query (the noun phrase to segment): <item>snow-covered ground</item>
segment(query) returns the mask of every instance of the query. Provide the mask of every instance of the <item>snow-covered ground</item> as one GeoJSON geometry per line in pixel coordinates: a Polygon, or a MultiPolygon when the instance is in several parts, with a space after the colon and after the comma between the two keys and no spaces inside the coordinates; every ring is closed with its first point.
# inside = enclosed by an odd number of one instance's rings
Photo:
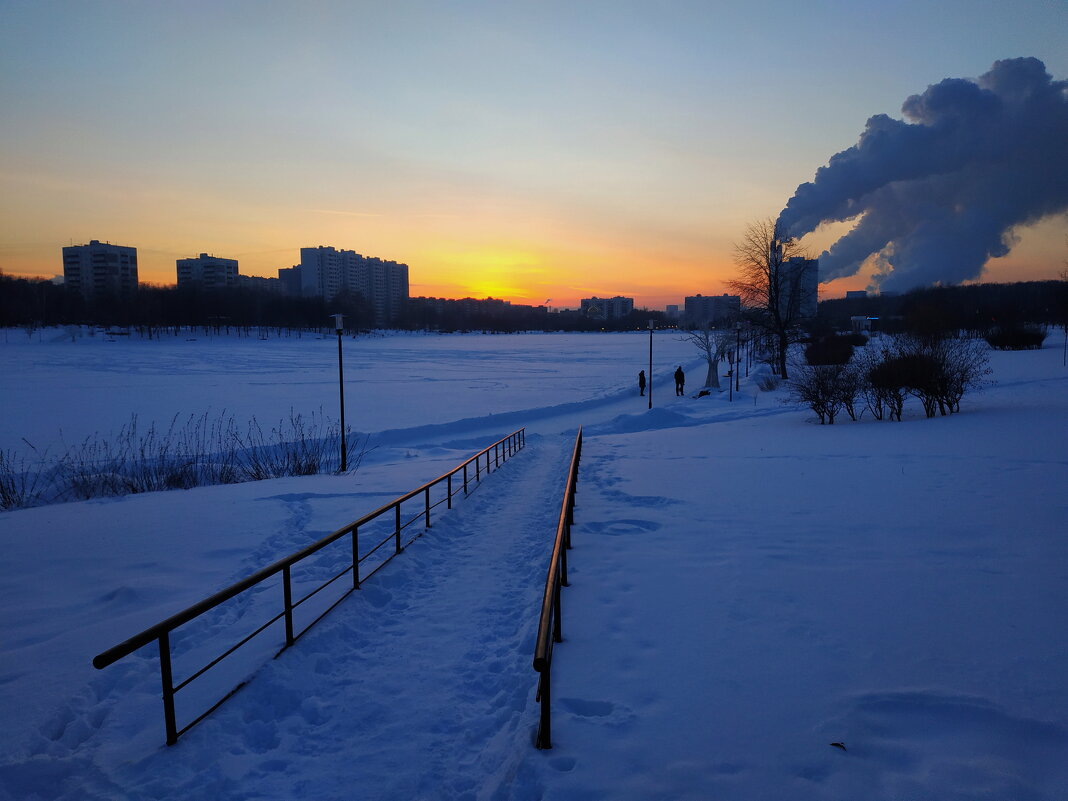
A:
{"type": "MultiPolygon", "coordinates": [[[[289,416],[291,410],[338,417],[338,371],[336,337],[306,334],[299,338],[173,337],[151,340],[81,336],[74,342],[62,332],[36,334],[32,339],[15,329],[0,346],[0,370],[6,381],[0,397],[0,449],[21,449],[25,439],[41,451],[73,444],[90,435],[115,433],[136,414],[141,428],[208,413],[234,415],[239,423],[255,416],[265,427],[289,416]]],[[[347,424],[359,432],[376,432],[375,444],[397,441],[398,429],[421,439],[427,426],[448,424],[448,430],[497,430],[515,420],[524,426],[548,407],[577,403],[577,409],[630,395],[640,369],[648,369],[648,335],[639,331],[631,334],[549,334],[448,336],[420,334],[347,338],[343,342],[347,424]]],[[[654,335],[654,367],[662,379],[656,395],[666,401],[674,394],[669,377],[677,364],[696,364],[694,348],[667,331],[654,335]]]]}
{"type": "MultiPolygon", "coordinates": [[[[1058,348],[990,356],[997,385],[964,400],[961,415],[926,420],[915,405],[902,424],[865,420],[826,427],[745,381],[735,400],[674,398],[668,375],[681,362],[693,380],[704,376],[692,348],[658,333],[654,410],[631,387],[647,356],[645,335],[399,336],[346,342],[349,416],[375,447],[355,475],[306,477],[52,506],[0,514],[5,564],[0,580],[0,799],[909,799],[1060,799],[1068,797],[1068,530],[1066,512],[1068,377],[1058,348]],[[90,666],[92,655],[415,486],[523,424],[529,445],[279,659],[267,659],[241,692],[170,748],[164,746],[157,657],[151,646],[99,672],[90,666]],[[536,673],[530,668],[536,620],[571,441],[580,423],[586,437],[564,607],[564,640],[555,653],[553,750],[534,750],[536,673]]],[[[0,447],[13,447],[22,435],[38,443],[115,429],[137,411],[141,419],[224,408],[268,419],[334,402],[336,353],[333,340],[25,341],[0,345],[7,383],[0,397],[0,447]]],[[[236,605],[206,622],[199,635],[217,638],[252,607],[236,605]]],[[[178,666],[197,655],[191,638],[174,645],[178,666]]]]}

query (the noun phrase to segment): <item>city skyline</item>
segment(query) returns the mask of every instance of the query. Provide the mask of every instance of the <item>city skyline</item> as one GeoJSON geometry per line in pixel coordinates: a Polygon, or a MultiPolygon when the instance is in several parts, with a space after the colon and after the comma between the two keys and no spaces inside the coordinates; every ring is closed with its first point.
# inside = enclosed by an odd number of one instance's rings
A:
{"type": "MultiPolygon", "coordinates": [[[[5,144],[0,161],[0,270],[15,276],[60,274],[62,247],[97,240],[137,247],[141,282],[173,284],[176,260],[206,253],[240,261],[243,275],[271,276],[299,262],[301,248],[332,244],[409,264],[412,296],[501,298],[520,303],[577,306],[580,298],[607,294],[634,297],[637,305],[661,308],[696,292],[719,294],[733,275],[732,245],[751,221],[778,215],[797,188],[838,152],[853,145],[869,117],[882,113],[899,120],[905,99],[946,78],[982,76],[997,59],[1034,55],[1055,79],[1068,78],[1068,7],[1038,0],[996,9],[971,2],[823,5],[812,10],[767,0],[756,3],[450,5],[404,3],[383,7],[328,2],[266,8],[254,3],[198,4],[0,3],[0,91],[5,110],[0,125],[5,144]]],[[[1017,247],[989,264],[983,281],[1055,278],[1064,263],[1064,214],[1019,231],[1017,247]]],[[[814,257],[849,227],[839,222],[805,237],[814,257]]],[[[821,286],[824,298],[866,287],[870,272],[821,286]]]]}

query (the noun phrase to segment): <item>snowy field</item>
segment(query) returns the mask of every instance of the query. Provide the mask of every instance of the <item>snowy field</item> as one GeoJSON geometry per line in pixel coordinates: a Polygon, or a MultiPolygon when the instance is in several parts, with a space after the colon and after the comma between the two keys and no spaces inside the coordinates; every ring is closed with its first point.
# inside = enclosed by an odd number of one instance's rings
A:
{"type": "MultiPolygon", "coordinates": [[[[674,398],[669,375],[680,362],[693,380],[704,376],[694,351],[664,332],[656,334],[654,410],[631,387],[648,354],[646,335],[395,336],[346,341],[347,417],[373,447],[355,475],[306,477],[58,505],[0,514],[6,561],[0,580],[0,799],[37,799],[631,799],[1003,801],[1068,798],[1068,495],[1068,378],[1058,345],[1034,352],[990,354],[996,385],[963,400],[961,415],[925,420],[916,402],[901,424],[865,420],[824,427],[745,380],[736,398],[674,398]],[[236,696],[170,748],[164,746],[158,660],[151,646],[99,672],[91,656],[451,467],[493,440],[525,424],[528,446],[279,659],[267,661],[236,696]],[[570,446],[579,423],[586,437],[564,607],[564,640],[555,653],[553,750],[534,750],[536,673],[530,668],[537,615],[570,446]]],[[[218,408],[265,419],[336,403],[335,340],[31,341],[13,331],[0,353],[6,379],[0,402],[0,447],[14,447],[23,435],[40,445],[119,428],[135,412],[145,421],[218,408]]],[[[221,636],[244,612],[240,606],[208,622],[204,636],[221,636]]],[[[197,648],[176,643],[177,665],[197,648]]]]}
{"type": "MultiPolygon", "coordinates": [[[[0,449],[21,449],[23,438],[42,450],[73,444],[90,435],[115,433],[136,414],[141,428],[205,413],[234,415],[240,423],[255,416],[264,426],[276,424],[293,410],[306,415],[319,411],[338,419],[338,370],[336,337],[309,335],[266,339],[229,337],[185,336],[150,340],[80,336],[74,342],[62,331],[46,331],[29,338],[20,330],[9,330],[0,349],[0,367],[6,383],[0,398],[0,449]]],[[[403,440],[400,430],[447,424],[451,432],[493,424],[526,423],[546,408],[576,403],[579,409],[630,393],[640,369],[648,369],[648,335],[632,334],[423,335],[365,336],[343,340],[347,424],[358,432],[375,433],[374,443],[403,440]]],[[[669,332],[659,332],[654,342],[655,369],[662,375],[663,401],[674,395],[669,376],[677,364],[694,363],[695,350],[669,332]]]]}

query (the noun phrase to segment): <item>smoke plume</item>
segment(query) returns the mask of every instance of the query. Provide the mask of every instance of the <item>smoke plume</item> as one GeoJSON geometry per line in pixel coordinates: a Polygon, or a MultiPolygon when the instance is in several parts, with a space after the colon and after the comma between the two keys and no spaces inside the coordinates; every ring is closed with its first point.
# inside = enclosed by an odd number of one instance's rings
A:
{"type": "Polygon", "coordinates": [[[856,226],[819,257],[822,282],[856,273],[865,260],[874,255],[881,273],[875,279],[885,289],[901,290],[938,283],[947,285],[978,277],[988,259],[1006,254],[1014,243],[1014,229],[1068,209],[1068,81],[1054,81],[1037,58],[996,61],[990,71],[976,80],[947,79],[906,100],[901,110],[907,122],[880,115],[871,117],[857,144],[833,156],[811,182],[800,185],[778,219],[781,232],[799,238],[825,222],[860,219],[856,226]]]}

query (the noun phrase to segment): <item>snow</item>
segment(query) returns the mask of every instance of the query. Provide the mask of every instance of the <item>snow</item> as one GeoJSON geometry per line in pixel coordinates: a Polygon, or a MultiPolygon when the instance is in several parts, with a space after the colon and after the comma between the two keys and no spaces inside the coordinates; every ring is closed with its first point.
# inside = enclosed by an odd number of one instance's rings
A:
{"type": "MultiPolygon", "coordinates": [[[[1059,349],[990,355],[996,384],[963,402],[961,415],[927,420],[915,404],[901,424],[864,420],[825,426],[744,379],[736,397],[674,398],[670,374],[679,363],[694,379],[704,371],[697,351],[663,332],[656,334],[654,408],[632,386],[648,355],[646,334],[390,337],[346,340],[347,415],[371,447],[355,475],[306,477],[49,506],[0,514],[5,559],[0,598],[7,613],[0,624],[0,799],[827,799],[1059,799],[1068,787],[1068,637],[1068,536],[1065,532],[1068,380],[1059,349]],[[172,747],[165,747],[156,651],[150,646],[99,672],[90,666],[92,655],[419,485],[524,424],[528,445],[451,511],[436,510],[433,527],[276,660],[273,645],[193,684],[208,698],[255,671],[247,686],[172,747]],[[563,637],[553,663],[553,750],[534,749],[536,675],[531,666],[537,615],[574,432],[581,423],[585,439],[563,611],[563,637]]],[[[336,340],[18,340],[13,334],[0,353],[9,382],[0,400],[0,447],[14,447],[22,435],[42,444],[120,427],[134,411],[143,420],[224,408],[266,419],[321,405],[330,414],[336,388],[336,340]],[[76,416],[61,401],[73,393],[86,399],[76,416]]],[[[273,585],[252,599],[228,605],[174,644],[177,671],[203,662],[203,642],[224,643],[281,594],[273,585]]]]}

